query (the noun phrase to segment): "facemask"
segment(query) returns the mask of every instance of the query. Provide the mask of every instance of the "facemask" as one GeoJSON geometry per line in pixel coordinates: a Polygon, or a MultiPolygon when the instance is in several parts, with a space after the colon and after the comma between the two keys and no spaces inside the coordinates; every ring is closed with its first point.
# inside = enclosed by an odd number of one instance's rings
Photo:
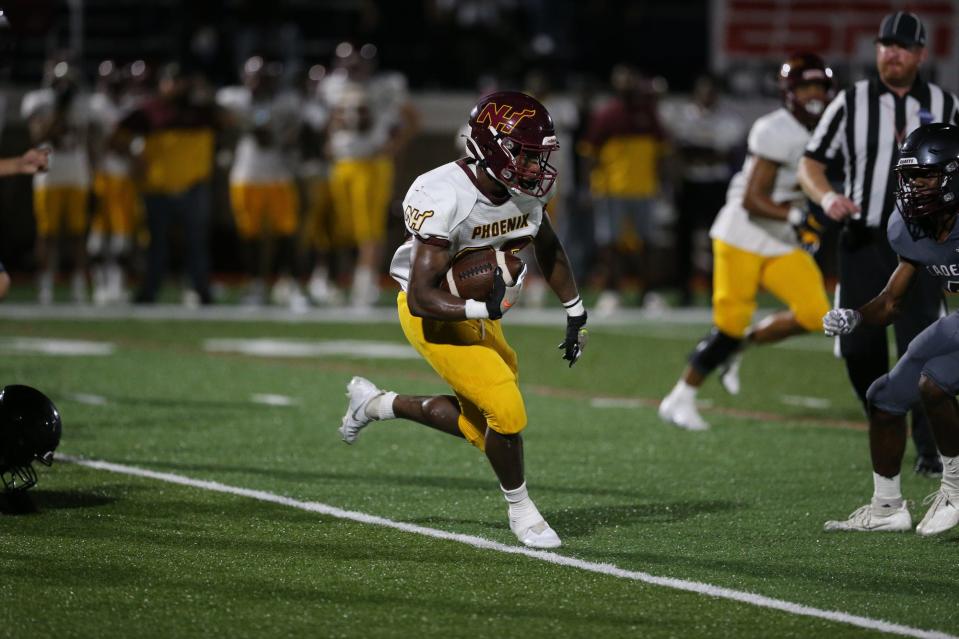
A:
{"type": "Polygon", "coordinates": [[[819,116],[823,111],[825,107],[825,103],[821,100],[815,99],[811,99],[805,103],[804,108],[806,112],[810,114],[815,116],[819,116]]]}

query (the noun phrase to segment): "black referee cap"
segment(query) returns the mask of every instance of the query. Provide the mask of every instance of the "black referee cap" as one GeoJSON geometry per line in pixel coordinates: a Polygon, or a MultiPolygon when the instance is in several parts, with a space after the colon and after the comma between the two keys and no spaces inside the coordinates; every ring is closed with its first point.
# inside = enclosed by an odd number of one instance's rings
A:
{"type": "Polygon", "coordinates": [[[886,16],[882,21],[876,41],[882,43],[894,43],[905,47],[926,46],[926,32],[924,26],[918,16],[910,12],[898,11],[886,16]]]}

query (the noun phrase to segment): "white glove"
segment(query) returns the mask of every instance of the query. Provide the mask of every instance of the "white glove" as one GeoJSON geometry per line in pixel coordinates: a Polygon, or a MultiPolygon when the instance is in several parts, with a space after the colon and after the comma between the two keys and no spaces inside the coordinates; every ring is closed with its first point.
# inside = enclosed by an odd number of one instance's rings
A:
{"type": "Polygon", "coordinates": [[[823,323],[824,331],[827,336],[832,336],[847,335],[853,332],[862,321],[862,316],[860,312],[853,309],[837,308],[829,311],[823,318],[823,323]]]}

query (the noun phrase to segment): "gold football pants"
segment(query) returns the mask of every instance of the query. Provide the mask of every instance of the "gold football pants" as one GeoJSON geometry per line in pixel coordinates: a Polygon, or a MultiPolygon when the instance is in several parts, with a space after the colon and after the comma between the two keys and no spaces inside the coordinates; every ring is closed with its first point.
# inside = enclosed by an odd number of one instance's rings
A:
{"type": "Polygon", "coordinates": [[[525,428],[527,419],[524,402],[518,384],[516,354],[506,341],[499,321],[483,320],[439,321],[415,317],[409,312],[406,293],[401,291],[396,300],[402,329],[408,341],[452,389],[458,400],[461,411],[458,424],[461,432],[470,443],[483,450],[487,427],[501,434],[517,434],[525,428]]]}
{"type": "Polygon", "coordinates": [[[723,333],[735,338],[742,338],[749,326],[757,306],[756,297],[761,286],[785,303],[795,316],[798,323],[808,331],[822,331],[822,318],[830,309],[821,272],[811,255],[799,249],[780,256],[763,256],[739,249],[720,240],[713,239],[714,267],[713,322],[723,333]]]}
{"type": "Polygon", "coordinates": [[[70,186],[51,186],[49,187],[35,187],[33,193],[34,214],[36,222],[36,232],[39,237],[46,238],[57,235],[64,226],[70,235],[82,235],[86,230],[88,206],[88,192],[85,188],[70,186]]]}
{"type": "Polygon", "coordinates": [[[334,236],[344,235],[344,228],[350,230],[347,234],[356,245],[372,242],[380,241],[384,238],[387,224],[387,211],[391,196],[394,170],[392,160],[383,157],[368,159],[338,160],[333,166],[329,183],[335,214],[334,236]]]}
{"type": "Polygon", "coordinates": [[[250,239],[261,237],[268,229],[278,236],[290,236],[296,233],[298,225],[298,197],[294,185],[290,180],[271,183],[235,183],[230,185],[230,198],[238,234],[241,238],[250,239]]]}
{"type": "Polygon", "coordinates": [[[140,217],[140,205],[136,188],[132,179],[127,176],[97,173],[94,180],[94,192],[97,197],[97,205],[90,226],[91,233],[98,233],[104,235],[125,236],[132,236],[137,226],[137,221],[140,217]]]}

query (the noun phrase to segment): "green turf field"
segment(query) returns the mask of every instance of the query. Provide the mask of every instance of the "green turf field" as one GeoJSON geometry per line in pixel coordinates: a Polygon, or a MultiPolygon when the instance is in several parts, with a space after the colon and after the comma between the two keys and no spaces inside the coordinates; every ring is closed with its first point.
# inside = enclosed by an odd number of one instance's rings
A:
{"type": "MultiPolygon", "coordinates": [[[[505,326],[518,353],[530,424],[525,434],[530,494],[565,542],[558,554],[636,572],[691,581],[930,631],[959,635],[955,571],[958,534],[923,540],[913,534],[824,534],[823,520],[844,517],[871,496],[871,474],[860,412],[829,340],[811,335],[781,347],[751,350],[743,366],[743,394],[731,399],[711,380],[703,394],[711,431],[687,433],[658,422],[654,401],[669,390],[703,327],[660,322],[592,328],[589,349],[579,364],[568,370],[556,349],[564,330],[561,317],[554,327],[505,326]]],[[[0,516],[0,636],[104,637],[297,636],[427,637],[599,636],[687,637],[880,636],[873,630],[549,563],[537,559],[308,512],[293,507],[60,462],[40,471],[36,514],[0,516]]],[[[208,340],[271,338],[316,344],[338,339],[405,345],[396,324],[359,324],[98,320],[6,320],[0,320],[0,382],[32,384],[50,395],[63,413],[64,433],[59,452],[309,501],[516,546],[505,519],[506,506],[484,457],[461,441],[401,420],[374,424],[349,448],[335,433],[345,407],[344,388],[352,374],[363,374],[384,388],[420,394],[446,391],[423,361],[343,354],[263,357],[205,349],[208,340]],[[110,354],[65,356],[34,353],[32,338],[110,342],[110,354]]],[[[919,501],[939,485],[911,474],[911,443],[902,483],[907,499],[919,501]]],[[[917,502],[911,509],[917,521],[925,511],[917,502]]]]}

